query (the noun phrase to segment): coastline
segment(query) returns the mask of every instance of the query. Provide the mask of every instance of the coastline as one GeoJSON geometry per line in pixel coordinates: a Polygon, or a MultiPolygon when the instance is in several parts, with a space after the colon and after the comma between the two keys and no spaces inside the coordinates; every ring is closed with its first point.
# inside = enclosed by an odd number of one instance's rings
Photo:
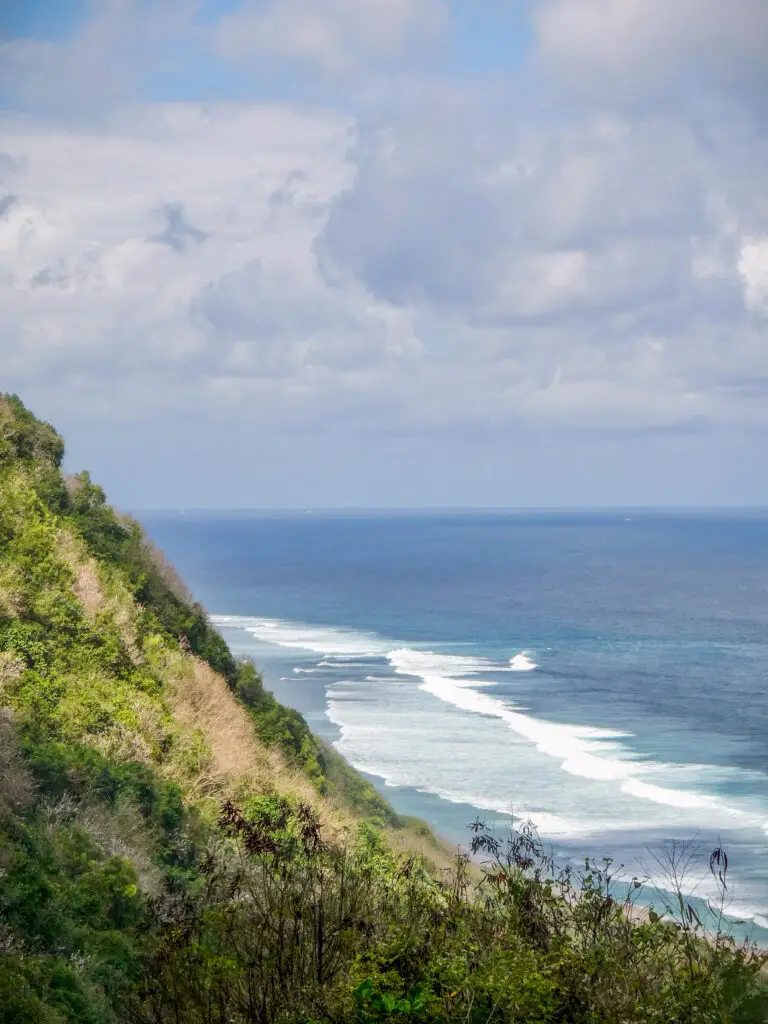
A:
{"type": "MultiPolygon", "coordinates": [[[[428,857],[441,869],[448,868],[458,852],[469,853],[472,822],[479,820],[503,834],[511,824],[522,825],[523,821],[505,813],[450,799],[439,794],[412,786],[390,784],[384,778],[350,762],[357,773],[371,783],[408,825],[403,830],[388,830],[396,848],[407,847],[428,857]]],[[[340,728],[329,715],[325,690],[296,683],[298,679],[310,678],[295,672],[296,651],[270,650],[267,644],[262,646],[263,658],[257,660],[266,685],[281,702],[297,708],[304,716],[313,732],[335,749],[342,734],[340,728]]],[[[542,845],[557,863],[583,864],[584,852],[599,862],[609,841],[607,837],[595,831],[578,841],[543,836],[542,845]]],[[[647,881],[628,912],[634,922],[648,922],[652,913],[665,914],[673,892],[663,884],[647,881]]],[[[768,929],[738,915],[724,913],[726,931],[738,941],[753,941],[762,948],[768,948],[768,929]]],[[[630,876],[617,876],[614,881],[615,899],[620,903],[635,892],[630,876]]],[[[703,921],[711,917],[706,900],[696,896],[694,891],[698,884],[695,880],[685,894],[703,921]]],[[[223,629],[231,649],[252,658],[251,645],[238,640],[237,631],[223,629]]],[[[479,880],[481,873],[479,858],[473,858],[479,880]]],[[[643,840],[648,837],[638,829],[643,840]]]]}

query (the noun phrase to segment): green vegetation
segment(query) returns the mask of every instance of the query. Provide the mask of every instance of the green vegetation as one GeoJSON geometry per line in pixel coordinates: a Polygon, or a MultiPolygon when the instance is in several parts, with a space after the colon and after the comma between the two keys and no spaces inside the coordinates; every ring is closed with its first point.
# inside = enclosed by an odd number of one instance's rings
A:
{"type": "Polygon", "coordinates": [[[382,827],[400,827],[404,822],[368,781],[358,774],[335,750],[312,734],[302,716],[296,711],[280,704],[269,691],[265,690],[261,678],[250,661],[240,661],[233,690],[250,713],[258,736],[266,745],[278,747],[285,755],[300,765],[322,794],[333,793],[338,795],[346,805],[368,820],[382,827]]]}
{"type": "MultiPolygon", "coordinates": [[[[721,934],[705,940],[700,922],[682,895],[675,915],[635,917],[613,895],[609,865],[587,865],[580,876],[557,872],[525,828],[500,841],[477,822],[471,843],[482,872],[461,856],[447,866],[429,832],[403,820],[338,754],[311,734],[301,715],[278,704],[249,662],[236,660],[179,579],[133,521],[114,512],[87,474],[62,476],[63,442],[50,425],[40,422],[14,396],[0,396],[0,1024],[187,1024],[337,1024],[341,1022],[518,1022],[532,1024],[650,1024],[654,1022],[754,1024],[768,1019],[768,993],[762,981],[763,956],[721,934]]],[[[721,855],[712,862],[723,886],[725,861],[721,855]]]]}

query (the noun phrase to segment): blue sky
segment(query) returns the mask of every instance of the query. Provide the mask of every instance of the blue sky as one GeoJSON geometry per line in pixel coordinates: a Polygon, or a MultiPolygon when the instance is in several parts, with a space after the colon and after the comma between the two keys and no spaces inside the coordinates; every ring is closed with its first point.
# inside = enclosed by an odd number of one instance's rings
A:
{"type": "MultiPolygon", "coordinates": [[[[304,94],[308,84],[294,74],[286,74],[271,65],[267,74],[253,77],[246,75],[205,47],[188,38],[180,45],[171,38],[166,41],[164,52],[171,66],[160,69],[148,65],[137,80],[137,91],[148,101],[227,101],[304,94]]],[[[522,64],[530,47],[530,29],[524,5],[488,0],[479,8],[455,0],[444,7],[451,17],[446,18],[443,42],[439,55],[430,54],[450,76],[486,76],[493,73],[507,73],[522,64]]],[[[63,43],[70,41],[86,28],[97,5],[87,0],[41,0],[34,4],[19,4],[0,11],[0,31],[14,39],[31,39],[63,43]]],[[[238,14],[240,0],[202,0],[189,6],[188,26],[205,36],[206,30],[214,28],[225,15],[238,14]]],[[[135,5],[151,15],[153,5],[140,0],[135,5]]]]}
{"type": "Polygon", "coordinates": [[[42,0],[35,4],[4,4],[1,12],[3,33],[14,38],[25,37],[52,40],[64,40],[72,36],[88,15],[88,5],[86,0],[42,0]]]}
{"type": "Polygon", "coordinates": [[[231,506],[629,505],[768,504],[768,19],[763,0],[648,0],[643,6],[610,0],[489,0],[476,5],[442,0],[42,0],[0,7],[0,369],[1,381],[67,434],[71,469],[87,465],[124,507],[231,506]]]}

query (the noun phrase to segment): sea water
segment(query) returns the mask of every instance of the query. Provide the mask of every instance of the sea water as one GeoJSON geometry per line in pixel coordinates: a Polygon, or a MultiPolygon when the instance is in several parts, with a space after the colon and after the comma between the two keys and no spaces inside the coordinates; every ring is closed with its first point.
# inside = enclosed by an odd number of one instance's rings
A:
{"type": "Polygon", "coordinates": [[[398,810],[425,818],[444,836],[466,845],[472,819],[531,821],[563,862],[610,855],[624,879],[636,875],[666,889],[671,846],[686,846],[687,888],[701,901],[717,898],[718,888],[708,870],[710,850],[723,846],[729,855],[726,908],[730,920],[745,919],[762,942],[768,937],[768,575],[768,513],[605,513],[167,514],[142,517],[152,536],[175,563],[235,652],[253,657],[278,699],[297,708],[355,767],[367,774],[398,810]]]}

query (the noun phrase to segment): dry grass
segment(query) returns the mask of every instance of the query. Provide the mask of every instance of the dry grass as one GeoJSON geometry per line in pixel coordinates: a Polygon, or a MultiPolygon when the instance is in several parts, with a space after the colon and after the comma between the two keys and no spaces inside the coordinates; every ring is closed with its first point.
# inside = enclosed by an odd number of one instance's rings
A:
{"type": "Polygon", "coordinates": [[[143,549],[150,561],[172,593],[180,600],[190,605],[194,603],[194,596],[188,588],[179,573],[165,555],[150,539],[145,536],[143,542],[143,549]]]}
{"type": "Polygon", "coordinates": [[[0,560],[0,616],[8,618],[18,618],[23,608],[22,590],[16,568],[0,560]]]}
{"type": "Polygon", "coordinates": [[[16,658],[10,653],[6,651],[0,651],[0,694],[7,685],[19,679],[25,670],[25,665],[20,659],[16,658]]]}
{"type": "Polygon", "coordinates": [[[12,709],[0,706],[0,819],[7,811],[19,812],[31,804],[34,793],[34,784],[30,774],[24,765],[12,709]]]}
{"type": "Polygon", "coordinates": [[[160,744],[157,737],[159,732],[161,741],[167,733],[163,734],[151,718],[156,719],[157,715],[152,715],[151,708],[142,714],[143,708],[134,706],[139,722],[139,727],[133,727],[118,721],[107,731],[91,738],[92,745],[104,756],[115,761],[139,762],[149,765],[154,764],[160,744]]]}
{"type": "Polygon", "coordinates": [[[199,773],[193,784],[199,796],[239,800],[250,796],[276,793],[294,797],[313,806],[319,814],[327,837],[339,837],[353,827],[352,818],[322,798],[301,772],[290,767],[278,751],[267,749],[256,736],[253,724],[246,710],[238,703],[224,680],[205,663],[193,656],[174,657],[175,665],[169,665],[169,698],[173,714],[186,736],[196,736],[200,742],[198,762],[199,773]]]}
{"type": "Polygon", "coordinates": [[[8,589],[0,582],[0,617],[7,618],[14,618],[18,616],[18,608],[13,591],[8,589]]]}
{"type": "Polygon", "coordinates": [[[81,489],[81,485],[76,476],[66,473],[62,473],[62,478],[67,492],[70,498],[74,498],[81,489]]]}
{"type": "Polygon", "coordinates": [[[77,815],[77,823],[88,833],[95,844],[109,857],[119,857],[129,860],[136,871],[141,889],[147,893],[159,893],[162,883],[162,873],[153,860],[153,850],[157,841],[136,806],[129,801],[119,800],[116,805],[109,808],[99,804],[81,807],[77,815]]]}
{"type": "Polygon", "coordinates": [[[89,835],[92,841],[106,857],[117,857],[129,860],[136,871],[141,889],[150,894],[158,893],[162,885],[162,872],[153,861],[153,851],[156,847],[157,838],[136,806],[125,798],[108,807],[100,803],[81,803],[66,795],[59,800],[42,805],[41,818],[52,831],[72,820],[89,835]]]}
{"type": "Polygon", "coordinates": [[[15,418],[8,401],[5,395],[0,394],[0,438],[11,431],[15,424],[15,418]]]}
{"type": "Polygon", "coordinates": [[[136,620],[138,613],[131,596],[116,580],[104,582],[95,559],[89,555],[83,543],[64,528],[59,533],[59,555],[74,576],[73,590],[87,617],[93,619],[106,612],[113,617],[128,652],[133,661],[138,664],[142,659],[137,639],[136,620]]]}
{"type": "MultiPolygon", "coordinates": [[[[323,799],[300,770],[292,768],[278,751],[269,750],[259,741],[248,713],[236,700],[223,678],[197,657],[165,648],[158,664],[154,656],[150,658],[166,682],[165,700],[174,722],[142,722],[139,731],[127,727],[112,730],[101,739],[104,754],[148,762],[156,760],[158,731],[167,736],[169,729],[174,735],[174,753],[164,768],[167,774],[184,779],[184,785],[193,799],[242,800],[248,796],[279,793],[311,804],[321,816],[327,835],[339,836],[353,827],[353,818],[342,809],[323,799]]],[[[130,594],[116,581],[105,577],[77,537],[62,528],[59,535],[59,555],[73,574],[75,594],[87,617],[112,616],[135,663],[146,660],[137,640],[136,619],[137,611],[130,594]]],[[[165,576],[172,571],[159,552],[154,555],[165,576]]],[[[184,585],[176,578],[180,592],[184,585]]]]}
{"type": "MultiPolygon", "coordinates": [[[[165,701],[172,721],[158,719],[157,709],[145,708],[138,729],[123,725],[109,731],[96,742],[102,753],[118,758],[157,764],[158,753],[170,733],[173,737],[172,753],[163,766],[164,773],[181,783],[191,799],[241,802],[251,796],[270,794],[289,796],[312,806],[319,815],[327,838],[339,840],[356,830],[356,818],[346,807],[331,799],[323,798],[300,770],[290,765],[279,751],[266,748],[257,737],[251,717],[233,695],[226,682],[203,661],[191,655],[163,648],[158,665],[156,657],[142,651],[137,636],[137,609],[129,592],[116,580],[105,575],[79,539],[63,528],[59,534],[59,555],[73,574],[73,590],[87,617],[94,620],[103,614],[113,618],[135,665],[150,659],[166,681],[165,701]]],[[[454,854],[450,845],[421,834],[416,826],[388,833],[393,850],[420,855],[438,870],[449,868],[454,854]]],[[[183,583],[159,550],[149,545],[156,566],[178,595],[189,599],[183,583]]],[[[4,666],[0,662],[0,688],[4,666]]]]}
{"type": "Polygon", "coordinates": [[[64,559],[74,574],[74,589],[78,600],[82,605],[86,615],[90,618],[94,618],[105,609],[105,598],[99,578],[96,566],[88,559],[81,560],[80,553],[76,551],[74,539],[70,535],[64,534],[62,538],[61,552],[64,559]]]}
{"type": "MultiPolygon", "coordinates": [[[[432,834],[426,835],[415,824],[396,830],[387,830],[386,835],[389,845],[395,852],[423,859],[427,866],[436,873],[455,871],[458,848],[450,842],[432,834]]],[[[479,880],[481,873],[475,870],[472,864],[468,867],[473,880],[479,880]]]]}

